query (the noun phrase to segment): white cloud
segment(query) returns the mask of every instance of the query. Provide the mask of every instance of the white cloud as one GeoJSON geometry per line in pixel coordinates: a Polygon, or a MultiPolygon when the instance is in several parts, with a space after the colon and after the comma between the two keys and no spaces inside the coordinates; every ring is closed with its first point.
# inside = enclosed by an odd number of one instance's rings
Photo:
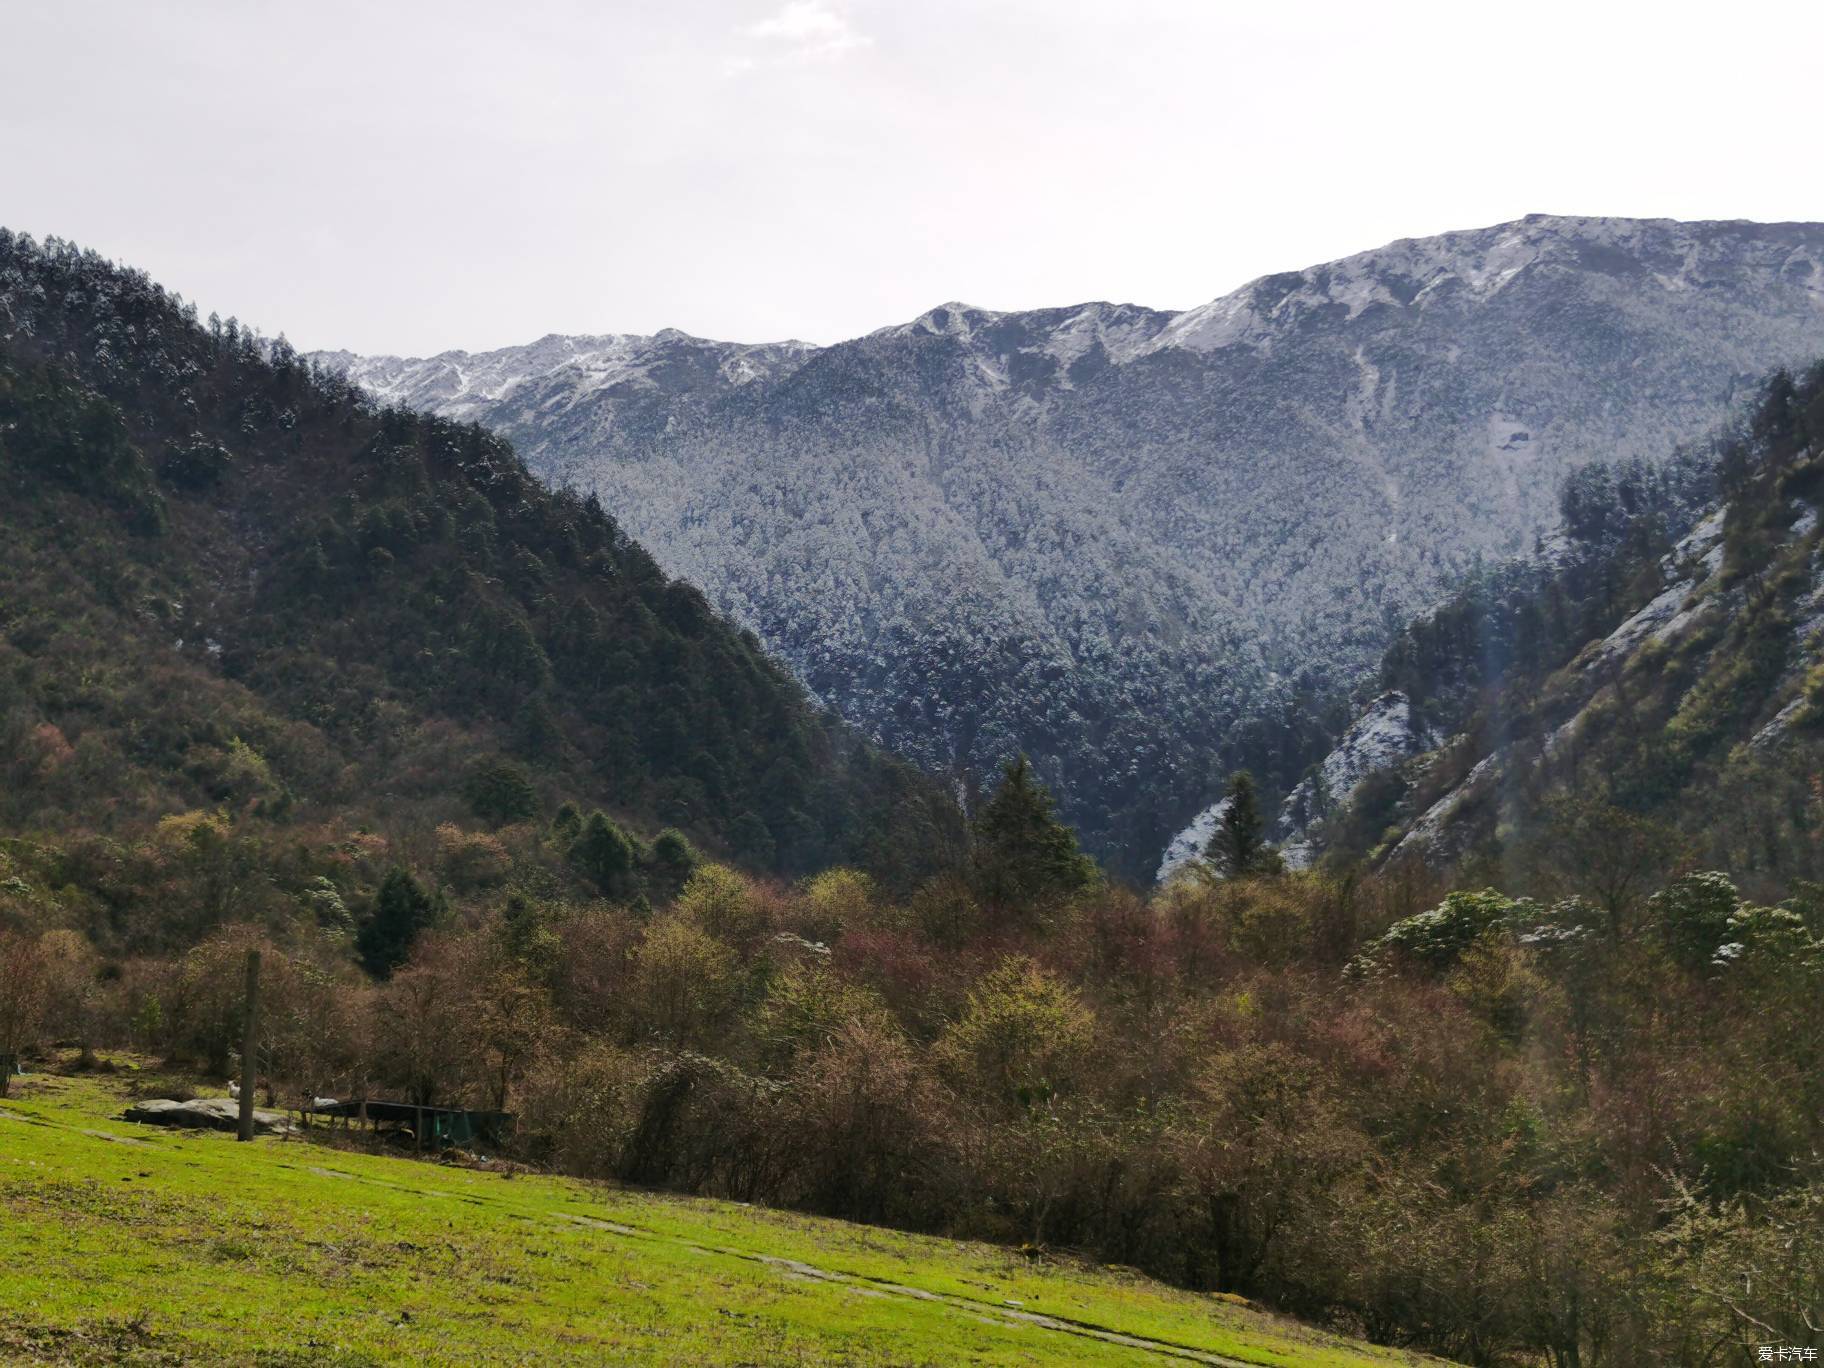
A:
{"type": "MultiPolygon", "coordinates": [[[[872,39],[855,28],[848,15],[828,0],[788,0],[776,13],[738,29],[740,36],[761,44],[773,60],[805,61],[834,59],[870,44],[872,39]]],[[[730,72],[750,69],[760,63],[756,56],[733,58],[727,68],[730,72]]]]}

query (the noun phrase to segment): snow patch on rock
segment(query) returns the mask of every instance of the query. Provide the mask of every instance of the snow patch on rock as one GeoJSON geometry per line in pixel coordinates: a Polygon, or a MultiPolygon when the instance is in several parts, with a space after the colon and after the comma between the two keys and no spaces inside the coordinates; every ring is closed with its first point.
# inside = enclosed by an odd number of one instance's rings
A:
{"type": "MultiPolygon", "coordinates": [[[[1299,783],[1283,800],[1269,834],[1290,869],[1307,869],[1322,851],[1320,826],[1324,816],[1345,806],[1368,776],[1404,761],[1424,747],[1412,728],[1410,702],[1404,693],[1396,690],[1381,694],[1365,708],[1316,768],[1316,772],[1299,783]]],[[[1162,883],[1206,847],[1228,803],[1226,798],[1204,809],[1167,847],[1156,878],[1162,883]]]]}
{"type": "Polygon", "coordinates": [[[1226,797],[1199,812],[1189,825],[1176,835],[1168,846],[1157,871],[1156,882],[1163,884],[1192,861],[1201,857],[1223,816],[1227,811],[1231,800],[1226,797]]]}

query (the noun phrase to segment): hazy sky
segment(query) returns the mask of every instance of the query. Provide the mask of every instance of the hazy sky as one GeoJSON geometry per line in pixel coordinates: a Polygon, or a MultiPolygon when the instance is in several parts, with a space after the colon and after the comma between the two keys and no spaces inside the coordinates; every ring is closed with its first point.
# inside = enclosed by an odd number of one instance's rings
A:
{"type": "Polygon", "coordinates": [[[946,299],[1011,309],[1103,298],[1182,309],[1262,274],[1307,265],[1402,237],[1486,224],[1532,212],[1824,220],[1824,183],[1808,169],[1820,107],[1806,64],[1824,39],[1824,5],[1571,3],[1200,3],[1195,0],[660,0],[648,3],[266,0],[0,0],[0,224],[70,238],[138,266],[199,303],[307,346],[415,353],[523,342],[548,332],[653,331],[666,325],[725,339],[831,341],[906,319],[946,299]]]}

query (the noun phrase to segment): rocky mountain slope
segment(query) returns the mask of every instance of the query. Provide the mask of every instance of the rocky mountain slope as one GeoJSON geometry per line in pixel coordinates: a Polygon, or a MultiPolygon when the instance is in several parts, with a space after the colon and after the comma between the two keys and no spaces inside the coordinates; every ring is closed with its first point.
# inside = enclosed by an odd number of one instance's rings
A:
{"type": "MultiPolygon", "coordinates": [[[[1332,747],[1284,797],[1266,833],[1289,869],[1307,869],[1323,853],[1323,819],[1337,808],[1346,806],[1372,777],[1429,748],[1426,731],[1414,726],[1409,699],[1396,689],[1375,697],[1353,720],[1332,747]]],[[[1154,879],[1160,884],[1203,855],[1231,800],[1225,797],[1201,811],[1168,845],[1154,879]]]]}
{"type": "Polygon", "coordinates": [[[953,305],[835,347],[741,347],[681,337],[560,339],[488,355],[333,360],[380,395],[477,418],[514,438],[539,474],[602,494],[671,572],[688,577],[780,653],[812,690],[884,743],[966,788],[1008,751],[1027,749],[1093,850],[1129,875],[1150,875],[1169,836],[1214,796],[1227,769],[1244,763],[1288,788],[1321,748],[1315,728],[1291,727],[1366,675],[1395,630],[1475,560],[1522,553],[1556,521],[1555,492],[1565,474],[1594,459],[1657,458],[1713,422],[1774,365],[1824,352],[1824,226],[1535,217],[1490,228],[1402,242],[1323,266],[1267,277],[1181,315],[1109,303],[1009,314],[953,305]]]}
{"type": "MultiPolygon", "coordinates": [[[[1340,849],[1438,864],[1519,857],[1553,804],[1572,797],[1679,834],[1703,862],[1770,881],[1824,874],[1818,774],[1824,773],[1824,412],[1824,365],[1797,380],[1774,376],[1749,419],[1719,453],[1719,498],[1695,517],[1675,516],[1664,537],[1616,536],[1574,552],[1529,584],[1519,575],[1506,588],[1479,586],[1441,609],[1458,624],[1443,634],[1422,622],[1402,638],[1383,673],[1405,675],[1429,729],[1364,770],[1328,810],[1340,849]],[[1514,649],[1523,638],[1542,636],[1544,649],[1514,649]],[[1582,619],[1555,635],[1552,622],[1582,619]]],[[[1606,859],[1624,859],[1628,840],[1617,836],[1606,859]]]]}

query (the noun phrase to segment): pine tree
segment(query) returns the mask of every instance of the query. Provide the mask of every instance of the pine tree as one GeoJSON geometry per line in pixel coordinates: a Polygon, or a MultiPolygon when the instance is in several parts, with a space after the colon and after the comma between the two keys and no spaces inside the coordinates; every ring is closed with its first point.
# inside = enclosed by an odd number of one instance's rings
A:
{"type": "Polygon", "coordinates": [[[463,792],[476,816],[494,825],[501,825],[535,816],[538,810],[538,796],[525,770],[516,764],[498,760],[484,760],[472,766],[464,780],[463,792]]]}
{"type": "Polygon", "coordinates": [[[553,839],[563,848],[567,850],[575,841],[582,829],[583,817],[572,801],[565,801],[560,806],[552,821],[551,832],[553,839]]]}
{"type": "Polygon", "coordinates": [[[986,902],[1001,909],[1035,910],[1089,887],[1097,877],[1094,863],[1079,850],[1074,832],[1055,818],[1053,798],[1036,780],[1024,755],[1006,766],[999,789],[978,814],[973,825],[975,841],[974,864],[978,891],[986,902]]]}
{"type": "Polygon", "coordinates": [[[700,857],[690,841],[681,833],[674,829],[665,829],[653,842],[651,849],[652,880],[660,886],[656,891],[673,897],[690,878],[700,862],[700,857]]]}
{"type": "Polygon", "coordinates": [[[1226,805],[1204,853],[1205,858],[1227,879],[1279,872],[1283,867],[1276,851],[1265,841],[1265,822],[1260,815],[1254,781],[1248,771],[1238,771],[1230,777],[1225,797],[1226,805]]]}
{"type": "Polygon", "coordinates": [[[595,810],[586,820],[569,853],[570,862],[604,895],[613,895],[625,892],[631,879],[635,858],[634,846],[622,830],[600,810],[595,810]]]}
{"type": "Polygon", "coordinates": [[[441,917],[445,904],[441,895],[429,895],[405,869],[395,865],[385,877],[376,896],[373,910],[357,936],[357,948],[364,966],[375,976],[385,977],[406,960],[419,933],[441,917]]]}
{"type": "Polygon", "coordinates": [[[514,724],[514,744],[519,753],[531,758],[549,758],[557,752],[562,739],[562,728],[548,696],[542,692],[528,694],[518,709],[514,724]]]}

